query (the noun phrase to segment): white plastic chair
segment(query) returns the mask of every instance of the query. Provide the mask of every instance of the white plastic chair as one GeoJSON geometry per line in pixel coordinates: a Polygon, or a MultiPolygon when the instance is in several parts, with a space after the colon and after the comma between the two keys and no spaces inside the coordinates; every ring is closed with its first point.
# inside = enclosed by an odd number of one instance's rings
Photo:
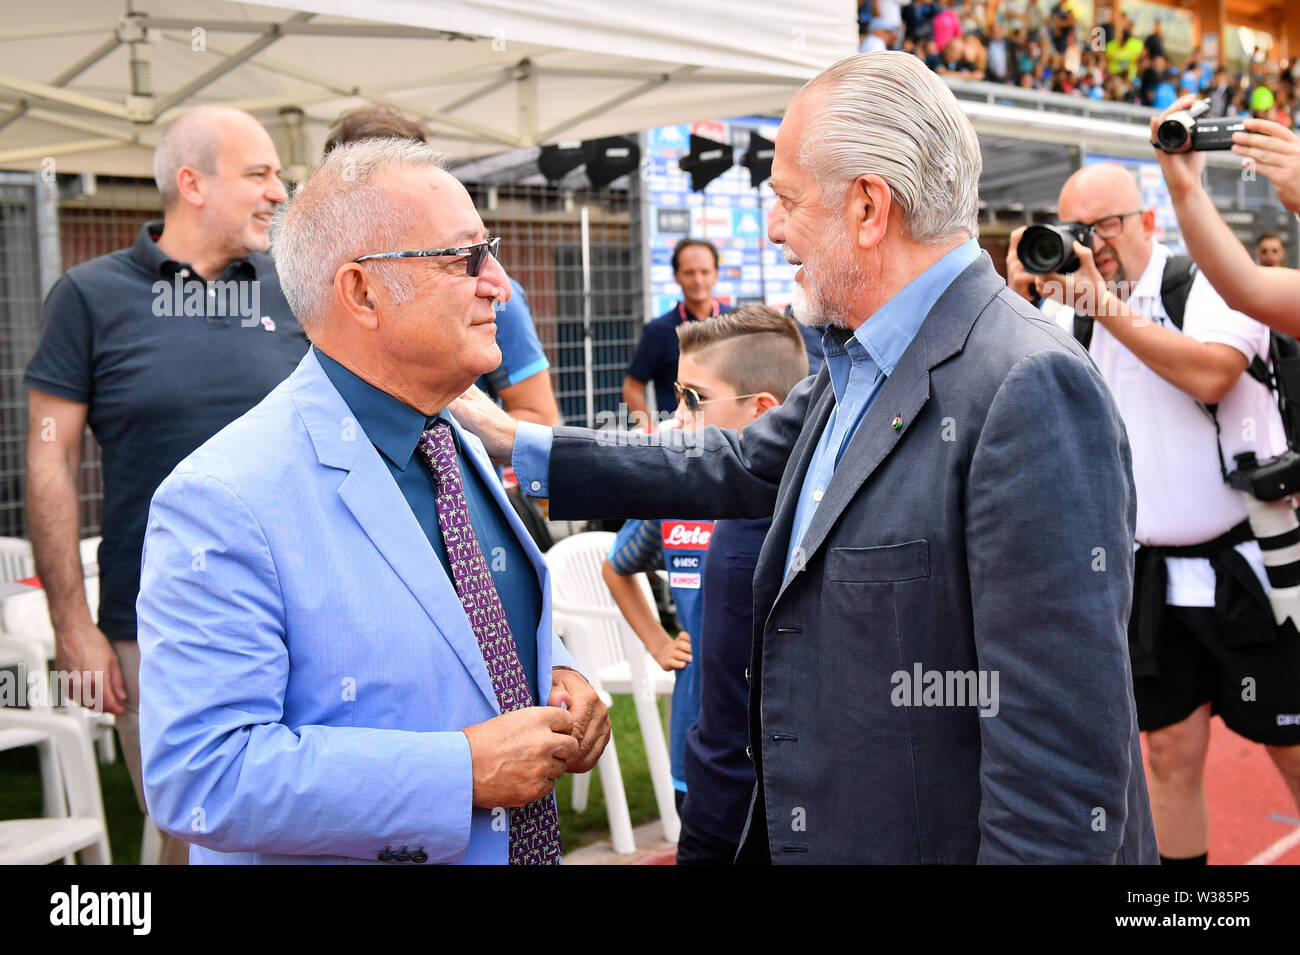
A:
{"type": "MultiPolygon", "coordinates": [[[[25,664],[29,680],[39,680],[39,686],[48,690],[50,683],[47,662],[55,656],[55,641],[45,592],[38,587],[28,591],[7,596],[0,605],[0,656],[20,660],[25,664]]],[[[71,703],[67,708],[85,720],[98,745],[100,757],[105,763],[112,763],[117,758],[113,733],[115,722],[112,713],[91,711],[71,703]]],[[[97,616],[99,577],[86,577],[85,584],[93,618],[97,616]]],[[[106,685],[99,689],[105,695],[112,690],[106,685]]],[[[44,705],[48,707],[53,701],[45,698],[44,705]]]]}
{"type": "MultiPolygon", "coordinates": [[[[92,576],[99,577],[98,552],[102,537],[83,538],[79,543],[80,557],[83,567],[83,573],[88,577],[92,576]]],[[[92,606],[92,613],[97,613],[97,601],[92,606]]]]}
{"type": "MultiPolygon", "coordinates": [[[[613,733],[610,737],[596,767],[600,774],[613,847],[617,854],[630,854],[636,849],[633,831],[613,733]]],[[[578,618],[570,618],[561,613],[553,613],[554,628],[565,640],[567,646],[581,646],[585,639],[583,621],[578,618]]],[[[586,811],[591,785],[591,772],[572,776],[572,807],[578,813],[586,811]]],[[[613,702],[611,695],[593,678],[597,695],[608,708],[613,702]]],[[[585,668],[575,652],[580,667],[585,668]]]]}
{"type": "Polygon", "coordinates": [[[67,811],[58,818],[25,819],[0,821],[0,865],[47,864],[79,852],[86,864],[112,864],[96,762],[84,724],[78,717],[49,710],[22,710],[14,708],[0,708],[0,733],[11,731],[42,734],[52,741],[60,765],[61,799],[66,797],[67,811]]]}
{"type": "MultiPolygon", "coordinates": [[[[54,635],[44,591],[34,587],[30,593],[25,592],[7,597],[0,608],[0,667],[20,664],[30,674],[49,692],[49,672],[47,664],[55,655],[54,635]]],[[[97,747],[99,758],[106,765],[116,761],[115,718],[112,713],[96,713],[74,704],[67,707],[68,712],[84,719],[97,747]]],[[[102,537],[82,539],[79,544],[87,600],[92,620],[97,620],[99,602],[98,549],[102,537]]],[[[45,797],[45,816],[61,815],[59,807],[52,804],[52,793],[59,790],[60,765],[48,743],[38,744],[45,797]]],[[[147,815],[144,819],[141,846],[141,864],[156,864],[160,857],[161,835],[147,815]]],[[[105,694],[111,691],[107,685],[100,690],[105,694]]],[[[43,700],[47,707],[52,700],[43,700]]]]}
{"type": "Polygon", "coordinates": [[[66,814],[57,754],[54,744],[48,733],[34,729],[0,729],[0,752],[30,746],[37,747],[43,793],[42,814],[47,817],[58,817],[66,814]]]}
{"type": "Polygon", "coordinates": [[[8,583],[33,577],[36,573],[34,559],[30,542],[23,538],[0,537],[0,584],[8,583]]]}
{"type": "MultiPolygon", "coordinates": [[[[47,650],[43,643],[19,638],[4,632],[3,618],[0,614],[0,667],[15,667],[16,687],[21,693],[19,702],[47,709],[50,700],[33,694],[45,694],[49,685],[47,661],[52,654],[52,646],[47,650]]],[[[61,770],[53,741],[44,733],[27,730],[7,730],[0,734],[0,750],[32,745],[37,746],[43,790],[43,816],[56,817],[67,814],[63,804],[61,770]]],[[[21,606],[32,599],[24,592],[9,597],[5,602],[16,599],[21,606]]],[[[33,589],[31,593],[40,595],[40,591],[33,589]]]]}
{"type": "MultiPolygon", "coordinates": [[[[598,684],[597,688],[612,694],[632,694],[666,841],[676,843],[680,829],[664,729],[657,705],[658,696],[672,697],[673,674],[663,671],[646,650],[620,612],[601,575],[601,568],[616,535],[608,532],[588,532],[568,537],[554,545],[546,556],[551,570],[554,612],[571,626],[566,643],[582,670],[598,684]]],[[[649,602],[654,603],[648,580],[642,575],[636,576],[649,602]]],[[[580,792],[575,778],[575,799],[580,792]]]]}

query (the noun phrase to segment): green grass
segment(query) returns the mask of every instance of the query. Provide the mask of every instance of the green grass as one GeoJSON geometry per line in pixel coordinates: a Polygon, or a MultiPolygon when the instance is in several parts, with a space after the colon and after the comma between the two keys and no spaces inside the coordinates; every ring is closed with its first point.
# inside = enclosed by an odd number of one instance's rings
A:
{"type": "MultiPolygon", "coordinates": [[[[634,826],[658,816],[638,724],[631,696],[615,696],[611,716],[631,819],[634,826]]],[[[99,764],[99,770],[113,860],[115,864],[138,864],[143,821],[125,764],[120,755],[112,765],[99,764]]],[[[0,819],[32,818],[41,816],[41,783],[36,749],[29,747],[0,752],[0,819]]],[[[587,810],[579,815],[571,807],[571,777],[561,778],[556,790],[564,848],[568,851],[606,836],[608,824],[598,770],[593,770],[587,810]]],[[[661,716],[665,701],[660,700],[661,716]]]]}

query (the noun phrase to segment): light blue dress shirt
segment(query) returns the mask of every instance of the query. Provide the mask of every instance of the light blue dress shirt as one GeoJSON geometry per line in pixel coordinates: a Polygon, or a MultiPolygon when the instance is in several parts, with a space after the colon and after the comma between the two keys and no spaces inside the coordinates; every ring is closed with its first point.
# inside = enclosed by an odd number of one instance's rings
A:
{"type": "Polygon", "coordinates": [[[892,374],[932,307],[956,277],[980,255],[978,241],[971,239],[949,252],[901,290],[851,335],[831,327],[822,338],[836,403],[819,440],[799,495],[785,565],[787,576],[807,530],[831,480],[834,471],[857,428],[888,376],[892,374]]]}
{"type": "MultiPolygon", "coordinates": [[[[786,560],[787,575],[798,548],[847,445],[887,377],[891,375],[929,312],[948,287],[981,254],[978,242],[972,238],[945,255],[905,287],[850,335],[830,328],[823,337],[825,355],[837,403],[821,435],[800,493],[786,560]]],[[[548,474],[553,430],[534,423],[520,422],[512,461],[520,485],[530,497],[549,497],[548,474]]]]}

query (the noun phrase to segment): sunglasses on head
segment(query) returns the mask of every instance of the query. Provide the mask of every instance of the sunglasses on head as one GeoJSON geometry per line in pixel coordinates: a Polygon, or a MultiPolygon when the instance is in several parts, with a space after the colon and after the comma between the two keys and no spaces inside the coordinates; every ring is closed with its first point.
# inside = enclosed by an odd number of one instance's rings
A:
{"type": "Polygon", "coordinates": [[[673,386],[675,395],[679,404],[684,404],[689,413],[695,414],[699,412],[701,405],[717,401],[740,400],[752,397],[756,397],[759,393],[731,396],[723,398],[702,399],[697,391],[692,387],[682,385],[679,381],[674,381],[673,386]]]}
{"type": "Polygon", "coordinates": [[[495,258],[499,259],[500,236],[473,245],[457,248],[418,250],[369,254],[352,260],[355,263],[380,259],[399,259],[449,256],[465,256],[468,277],[477,277],[489,253],[495,258]]]}

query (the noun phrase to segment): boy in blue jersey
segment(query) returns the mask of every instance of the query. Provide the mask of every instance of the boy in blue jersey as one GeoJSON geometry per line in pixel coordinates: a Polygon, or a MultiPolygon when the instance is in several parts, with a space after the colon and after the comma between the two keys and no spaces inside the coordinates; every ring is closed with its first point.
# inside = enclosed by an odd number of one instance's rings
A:
{"type": "MultiPolygon", "coordinates": [[[[678,849],[678,863],[731,863],[738,845],[754,784],[753,766],[746,757],[746,671],[752,639],[752,579],[757,557],[770,519],[717,521],[684,520],[628,521],[619,533],[603,569],[604,578],[626,619],[662,668],[677,671],[671,713],[670,761],[682,826],[678,849]],[[674,639],[667,633],[631,575],[661,568],[667,569],[682,632],[674,639]]],[[[708,321],[679,326],[680,356],[676,385],[678,423],[689,432],[708,425],[740,430],[779,403],[808,371],[808,359],[795,321],[766,306],[746,306],[708,321]]]]}

